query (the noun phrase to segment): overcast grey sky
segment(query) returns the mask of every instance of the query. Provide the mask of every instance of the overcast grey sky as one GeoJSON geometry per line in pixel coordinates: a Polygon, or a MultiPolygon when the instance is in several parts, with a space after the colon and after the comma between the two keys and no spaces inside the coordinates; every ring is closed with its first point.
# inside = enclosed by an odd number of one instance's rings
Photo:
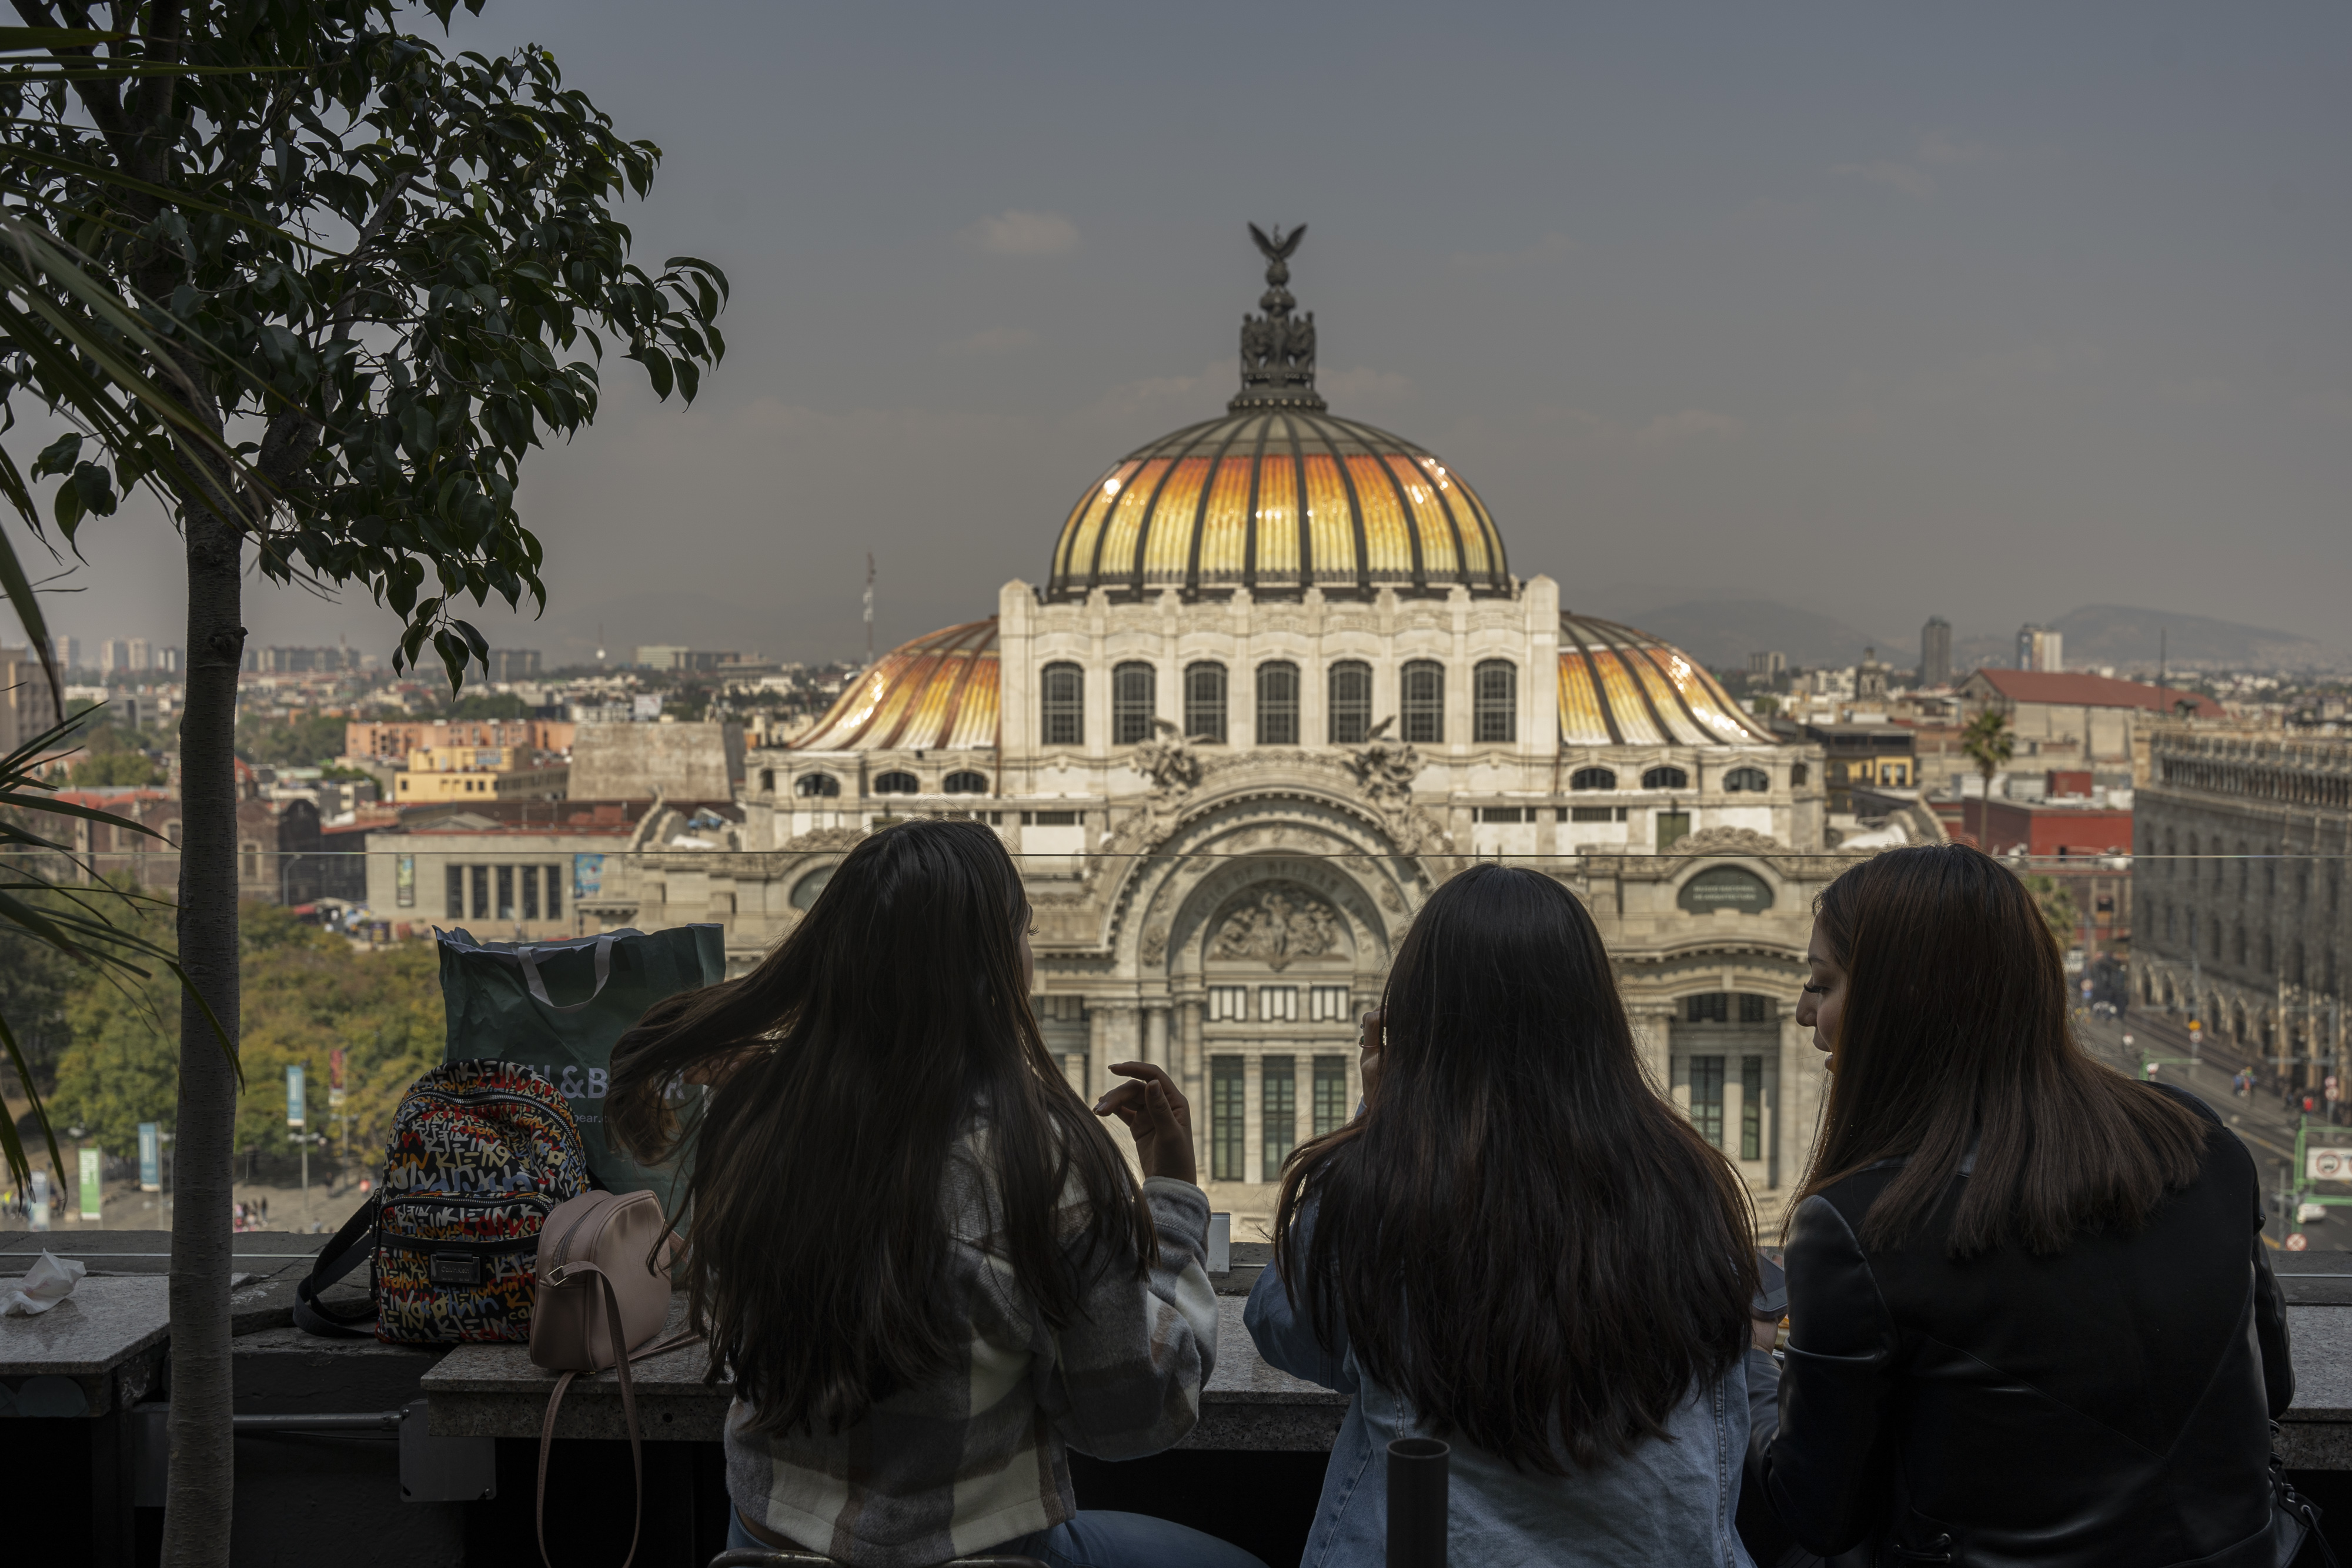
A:
{"type": "MultiPolygon", "coordinates": [[[[1215,414],[1234,388],[1236,326],[1263,285],[1243,223],[1310,223],[1292,287],[1317,317],[1332,407],[1419,440],[1468,476],[1494,507],[1517,572],[1553,574],[1571,606],[1605,612],[1714,594],[1767,595],[1898,636],[1940,612],[1966,636],[2105,601],[2202,612],[2345,643],[2352,464],[2352,95],[2345,89],[2352,14],[2340,5],[904,5],[494,1],[458,34],[473,48],[541,41],[624,131],[666,151],[653,200],[632,214],[643,260],[692,251],[730,274],[730,355],[690,413],[655,403],[633,364],[608,364],[606,411],[590,435],[527,466],[521,504],[547,547],[551,612],[537,627],[485,617],[495,643],[576,657],[595,638],[750,645],[799,658],[854,653],[863,552],[878,558],[884,643],[991,612],[1004,579],[1037,580],[1067,507],[1114,457],[1173,426],[1215,414]]],[[[83,595],[58,607],[67,631],[179,639],[177,546],[158,522],[95,521],[83,595]]],[[[258,641],[391,643],[389,615],[257,584],[247,619],[258,641]]]]}

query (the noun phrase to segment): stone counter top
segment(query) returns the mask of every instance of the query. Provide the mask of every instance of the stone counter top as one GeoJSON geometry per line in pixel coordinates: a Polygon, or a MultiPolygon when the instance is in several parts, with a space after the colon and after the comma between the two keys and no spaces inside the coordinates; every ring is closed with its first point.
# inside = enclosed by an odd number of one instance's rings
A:
{"type": "MultiPolygon", "coordinates": [[[[1291,1377],[1260,1360],[1242,1322],[1245,1297],[1220,1294],[1219,1351],[1213,1374],[1203,1392],[1202,1421],[1179,1447],[1192,1448],[1328,1451],[1349,1404],[1345,1396],[1291,1377]]],[[[454,1348],[421,1382],[436,1436],[538,1437],[556,1375],[530,1364],[525,1345],[468,1344],[454,1348]]],[[[725,1381],[707,1385],[703,1347],[691,1345],[634,1364],[633,1379],[643,1436],[649,1440],[719,1441],[732,1393],[725,1381]]],[[[557,1435],[567,1437],[626,1437],[616,1375],[610,1371],[574,1380],[559,1418],[557,1435]]],[[[684,1297],[674,1297],[667,1333],[684,1326],[684,1297]]]]}

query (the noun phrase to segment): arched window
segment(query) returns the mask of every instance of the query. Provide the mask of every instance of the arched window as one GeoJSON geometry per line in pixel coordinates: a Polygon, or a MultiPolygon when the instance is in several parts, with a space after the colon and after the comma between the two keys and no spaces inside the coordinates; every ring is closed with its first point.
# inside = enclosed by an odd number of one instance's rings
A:
{"type": "Polygon", "coordinates": [[[873,780],[872,792],[878,795],[912,795],[919,792],[919,781],[913,774],[903,771],[895,770],[883,773],[873,780]]]}
{"type": "Polygon", "coordinates": [[[1614,790],[1617,787],[1617,775],[1608,768],[1595,766],[1580,768],[1571,773],[1569,785],[1571,790],[1614,790]]]}
{"type": "Polygon", "coordinates": [[[836,798],[842,793],[839,779],[828,773],[814,772],[800,776],[794,782],[795,794],[804,798],[836,798]]]}
{"type": "Polygon", "coordinates": [[[170,847],[176,850],[182,846],[182,821],[176,818],[166,821],[163,830],[165,840],[170,847]]]}
{"type": "Polygon", "coordinates": [[[1141,662],[1127,662],[1115,666],[1112,674],[1112,745],[1134,745],[1151,738],[1156,713],[1156,671],[1153,665],[1141,662]]]}
{"type": "Polygon", "coordinates": [[[1255,674],[1255,740],[1261,746],[1294,746],[1299,743],[1300,671],[1297,664],[1286,661],[1270,661],[1258,665],[1255,674]]]}
{"type": "Polygon", "coordinates": [[[772,795],[775,790],[776,777],[774,768],[761,769],[761,791],[772,795]]]}
{"type": "Polygon", "coordinates": [[[1405,663],[1401,672],[1401,717],[1403,741],[1415,744],[1441,744],[1444,738],[1444,673],[1443,665],[1435,661],[1420,660],[1405,663]]]}
{"type": "Polygon", "coordinates": [[[1487,660],[1474,667],[1474,743],[1511,743],[1516,741],[1517,668],[1507,660],[1487,660]]]}
{"type": "Polygon", "coordinates": [[[1752,767],[1741,767],[1731,769],[1724,776],[1723,786],[1727,792],[1768,792],[1770,789],[1769,776],[1761,769],[1752,767]]]}
{"type": "Polygon", "coordinates": [[[804,911],[812,907],[832,877],[835,867],[828,865],[803,875],[795,883],[789,896],[789,902],[793,908],[804,911]]]}
{"type": "Polygon", "coordinates": [[[1791,764],[1790,776],[1792,788],[1805,785],[1809,779],[1809,765],[1801,761],[1791,764]]]}
{"type": "Polygon", "coordinates": [[[1349,660],[1334,663],[1328,669],[1328,743],[1335,745],[1357,745],[1366,740],[1371,720],[1372,692],[1370,665],[1361,661],[1349,660]]]}
{"type": "Polygon", "coordinates": [[[260,873],[260,860],[261,847],[257,841],[247,841],[240,845],[240,877],[248,882],[258,880],[260,873]]]}
{"type": "Polygon", "coordinates": [[[1047,747],[1084,745],[1084,672],[1081,666],[1067,662],[1046,664],[1041,673],[1042,718],[1042,743],[1047,747]]]}
{"type": "Polygon", "coordinates": [[[958,770],[948,774],[942,783],[943,792],[950,795],[967,794],[985,794],[989,792],[989,779],[984,774],[971,770],[958,770]]]}
{"type": "Polygon", "coordinates": [[[1223,745],[1227,737],[1227,670],[1223,664],[1203,660],[1188,665],[1184,673],[1184,730],[1188,737],[1223,745]]]}
{"type": "Polygon", "coordinates": [[[1687,771],[1680,768],[1669,765],[1660,765],[1645,770],[1642,777],[1642,787],[1648,789],[1686,789],[1689,783],[1687,771]]]}

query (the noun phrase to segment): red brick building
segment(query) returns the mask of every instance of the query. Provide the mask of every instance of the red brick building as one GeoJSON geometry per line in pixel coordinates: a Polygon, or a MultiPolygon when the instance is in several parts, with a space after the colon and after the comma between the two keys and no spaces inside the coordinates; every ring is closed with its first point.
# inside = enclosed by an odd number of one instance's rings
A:
{"type": "MultiPolygon", "coordinates": [[[[2086,922],[2089,951],[2095,954],[2127,946],[2130,940],[2133,815],[2130,810],[2095,804],[2086,797],[2037,801],[1972,798],[1963,800],[1960,833],[1998,856],[2025,855],[2024,874],[2054,876],[2069,892],[2086,922]]],[[[2053,785],[2068,777],[2053,774],[2053,785]]]]}

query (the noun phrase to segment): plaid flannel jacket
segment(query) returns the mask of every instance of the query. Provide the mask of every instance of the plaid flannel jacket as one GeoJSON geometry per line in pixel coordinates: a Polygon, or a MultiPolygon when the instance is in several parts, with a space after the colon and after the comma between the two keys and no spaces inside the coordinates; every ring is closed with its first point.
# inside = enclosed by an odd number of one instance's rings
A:
{"type": "MultiPolygon", "coordinates": [[[[1117,1460],[1171,1448],[1198,1423],[1201,1391],[1213,1369],[1219,1312],[1203,1262],[1209,1206],[1200,1186],[1160,1177],[1143,1184],[1160,1247],[1160,1262],[1139,1281],[1129,1266],[1098,1270],[1077,1321],[1057,1333],[1044,1321],[996,1245],[1000,1210],[987,1160],[985,1131],[974,1131],[958,1146],[943,1192],[954,1236],[950,1288],[969,1332],[961,1364],[923,1385],[897,1392],[843,1433],[756,1433],[740,1399],[730,1411],[725,1442],[730,1494],[736,1507],[775,1535],[859,1568],[920,1568],[1046,1529],[1076,1511],[1065,1448],[1117,1460]]],[[[1056,1214],[1057,1231],[1076,1247],[1087,1228],[1084,1195],[1073,1184],[1056,1214]]]]}

